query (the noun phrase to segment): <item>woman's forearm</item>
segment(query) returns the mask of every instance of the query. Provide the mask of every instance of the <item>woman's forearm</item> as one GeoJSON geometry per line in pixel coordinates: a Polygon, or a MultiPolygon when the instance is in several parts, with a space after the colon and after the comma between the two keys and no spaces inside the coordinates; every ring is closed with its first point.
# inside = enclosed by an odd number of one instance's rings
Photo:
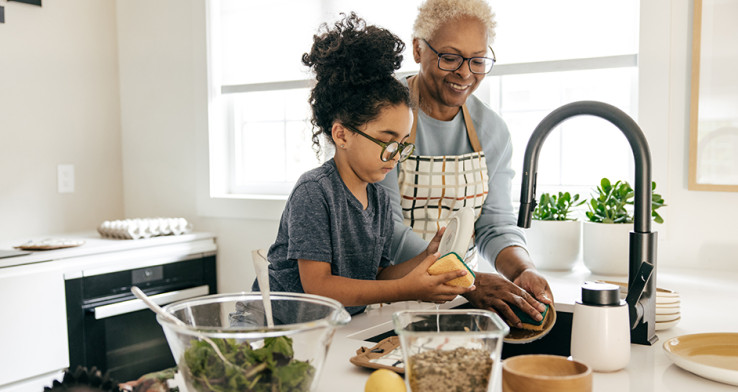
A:
{"type": "Polygon", "coordinates": [[[510,246],[500,251],[495,261],[495,267],[498,272],[513,282],[521,273],[527,269],[535,269],[535,266],[526,250],[517,246],[510,246]]]}

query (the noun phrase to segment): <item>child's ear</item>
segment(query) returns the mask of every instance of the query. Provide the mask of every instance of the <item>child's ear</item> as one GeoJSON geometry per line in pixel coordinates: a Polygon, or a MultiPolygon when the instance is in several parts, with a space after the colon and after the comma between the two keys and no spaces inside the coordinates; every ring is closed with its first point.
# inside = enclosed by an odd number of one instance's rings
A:
{"type": "Polygon", "coordinates": [[[334,122],[332,127],[331,134],[333,140],[337,148],[341,148],[347,144],[347,129],[337,122],[334,122]]]}

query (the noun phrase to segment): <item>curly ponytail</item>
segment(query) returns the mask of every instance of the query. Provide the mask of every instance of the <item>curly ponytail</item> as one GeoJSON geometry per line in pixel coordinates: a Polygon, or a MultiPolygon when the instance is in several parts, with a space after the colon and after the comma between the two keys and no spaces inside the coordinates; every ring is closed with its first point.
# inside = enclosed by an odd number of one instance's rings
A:
{"type": "Polygon", "coordinates": [[[312,142],[317,156],[320,152],[320,137],[321,133],[332,144],[331,129],[335,121],[358,127],[376,118],[384,107],[402,104],[411,105],[408,91],[394,76],[394,71],[400,68],[405,45],[398,37],[387,30],[376,26],[368,25],[352,11],[350,15],[340,14],[344,17],[330,28],[325,22],[319,29],[320,34],[314,36],[311,51],[302,55],[302,63],[311,68],[316,76],[316,82],[309,99],[313,114],[311,121],[313,127],[312,142]]]}

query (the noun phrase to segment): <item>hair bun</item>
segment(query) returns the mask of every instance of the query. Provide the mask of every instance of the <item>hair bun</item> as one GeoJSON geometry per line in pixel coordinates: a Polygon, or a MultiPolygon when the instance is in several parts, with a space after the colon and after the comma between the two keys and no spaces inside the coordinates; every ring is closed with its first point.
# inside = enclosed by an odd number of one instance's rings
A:
{"type": "Polygon", "coordinates": [[[338,21],[331,27],[324,23],[320,28],[320,34],[314,36],[314,42],[310,52],[303,54],[302,60],[305,65],[312,67],[318,83],[326,82],[330,84],[338,83],[356,86],[360,86],[374,83],[379,80],[394,77],[394,71],[400,68],[403,57],[401,53],[404,51],[405,45],[398,37],[387,30],[376,26],[367,26],[365,21],[352,12],[348,16],[344,14],[342,19],[338,21]]]}

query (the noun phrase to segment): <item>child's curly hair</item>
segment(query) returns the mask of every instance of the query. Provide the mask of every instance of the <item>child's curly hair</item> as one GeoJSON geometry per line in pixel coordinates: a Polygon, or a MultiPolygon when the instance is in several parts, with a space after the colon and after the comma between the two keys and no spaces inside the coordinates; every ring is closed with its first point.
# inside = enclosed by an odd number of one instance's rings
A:
{"type": "Polygon", "coordinates": [[[336,122],[358,127],[375,119],[383,108],[402,104],[411,106],[408,90],[394,76],[394,71],[400,68],[405,45],[396,35],[385,29],[367,24],[352,11],[349,15],[341,14],[343,18],[330,27],[325,23],[320,26],[319,34],[313,36],[313,45],[309,53],[303,54],[302,61],[304,65],[311,67],[316,76],[316,84],[312,90],[309,100],[313,115],[311,121],[313,128],[312,143],[317,156],[320,152],[320,137],[321,133],[330,143],[334,143],[331,136],[332,125],[336,122]]]}

